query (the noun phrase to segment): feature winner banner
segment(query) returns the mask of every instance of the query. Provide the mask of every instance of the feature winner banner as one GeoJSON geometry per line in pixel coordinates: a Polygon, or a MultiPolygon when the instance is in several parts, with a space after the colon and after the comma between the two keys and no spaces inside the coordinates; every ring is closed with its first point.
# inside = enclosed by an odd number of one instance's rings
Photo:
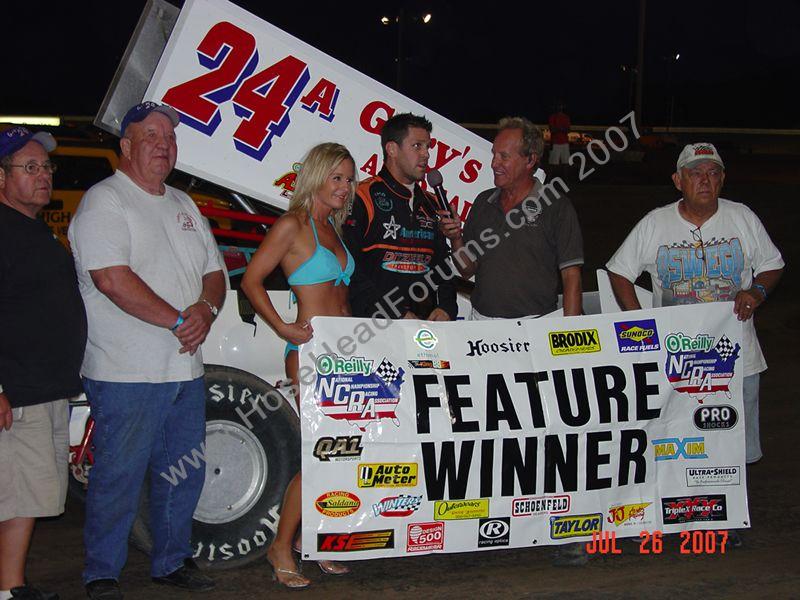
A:
{"type": "Polygon", "coordinates": [[[742,400],[742,329],[729,302],[590,316],[517,321],[439,322],[314,318],[314,339],[301,348],[300,379],[314,382],[301,387],[303,500],[303,550],[311,558],[361,559],[438,552],[458,552],[591,541],[593,532],[637,537],[642,531],[670,533],[686,530],[741,528],[749,525],[745,477],[745,439],[742,400]]]}
{"type": "Polygon", "coordinates": [[[490,143],[465,129],[225,0],[186,0],[144,98],[172,105],[180,114],[181,124],[177,129],[179,152],[177,168],[285,209],[303,156],[314,145],[332,140],[346,145],[354,156],[360,179],[377,174],[383,161],[379,132],[385,120],[397,112],[412,112],[426,116],[434,125],[429,166],[440,170],[450,197],[464,218],[478,192],[492,186],[490,143]]]}

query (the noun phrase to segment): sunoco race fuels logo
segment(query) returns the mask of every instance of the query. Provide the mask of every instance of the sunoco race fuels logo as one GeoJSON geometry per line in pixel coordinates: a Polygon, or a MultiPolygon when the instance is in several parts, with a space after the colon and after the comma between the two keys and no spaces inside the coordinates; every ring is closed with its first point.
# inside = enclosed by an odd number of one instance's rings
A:
{"type": "Polygon", "coordinates": [[[652,441],[654,447],[655,461],[676,460],[681,458],[690,459],[703,459],[708,458],[703,437],[695,437],[693,438],[665,438],[652,441]]]}
{"type": "Polygon", "coordinates": [[[599,352],[602,348],[599,339],[598,329],[590,329],[588,330],[577,330],[554,332],[549,332],[549,345],[553,356],[599,352]]]}
{"type": "Polygon", "coordinates": [[[413,487],[417,485],[418,479],[418,467],[417,463],[366,463],[358,465],[358,488],[386,487],[413,487]]]}
{"type": "Polygon", "coordinates": [[[478,538],[477,547],[505,546],[509,545],[510,535],[510,517],[495,517],[497,518],[479,519],[478,538]]]}
{"type": "Polygon", "coordinates": [[[601,532],[603,515],[598,513],[596,514],[576,515],[572,515],[557,517],[550,517],[550,535],[551,539],[561,539],[575,537],[590,536],[595,532],[601,532]]]}
{"type": "Polygon", "coordinates": [[[660,346],[655,319],[647,319],[645,320],[615,322],[614,325],[620,354],[621,353],[634,352],[642,352],[660,350],[660,346]]]}

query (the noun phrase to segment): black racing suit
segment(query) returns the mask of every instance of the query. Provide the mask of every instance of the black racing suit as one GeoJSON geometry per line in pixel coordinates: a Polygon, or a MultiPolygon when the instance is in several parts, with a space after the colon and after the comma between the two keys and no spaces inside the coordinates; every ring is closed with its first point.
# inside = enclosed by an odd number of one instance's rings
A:
{"type": "Polygon", "coordinates": [[[362,182],[358,187],[351,213],[343,228],[345,240],[355,259],[356,267],[349,288],[350,301],[353,315],[357,317],[372,317],[380,306],[389,318],[400,318],[408,310],[424,320],[434,308],[441,308],[454,320],[457,315],[456,291],[453,279],[453,266],[448,264],[450,251],[447,241],[438,229],[434,211],[436,204],[432,196],[415,184],[411,203],[412,194],[407,187],[396,181],[385,167],[377,175],[362,182]]]}

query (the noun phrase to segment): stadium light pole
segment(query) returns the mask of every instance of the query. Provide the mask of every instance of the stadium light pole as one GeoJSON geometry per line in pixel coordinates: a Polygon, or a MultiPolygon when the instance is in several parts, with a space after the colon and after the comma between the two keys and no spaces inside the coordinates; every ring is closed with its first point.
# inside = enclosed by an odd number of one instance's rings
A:
{"type": "MultiPolygon", "coordinates": [[[[397,54],[396,87],[396,91],[402,92],[405,56],[405,30],[407,18],[404,8],[400,7],[396,16],[383,16],[379,19],[382,25],[387,26],[394,22],[397,26],[397,54]]],[[[411,21],[418,21],[425,25],[429,24],[432,19],[432,13],[425,13],[420,15],[415,15],[411,17],[411,21]]]]}

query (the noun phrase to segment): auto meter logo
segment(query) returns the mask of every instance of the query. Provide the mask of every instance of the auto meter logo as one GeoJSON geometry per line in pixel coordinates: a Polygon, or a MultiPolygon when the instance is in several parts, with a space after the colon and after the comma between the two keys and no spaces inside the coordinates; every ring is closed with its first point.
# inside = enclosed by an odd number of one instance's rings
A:
{"type": "Polygon", "coordinates": [[[351,533],[321,533],[317,534],[317,550],[320,552],[349,552],[390,549],[394,548],[394,529],[385,529],[351,533]]]}
{"type": "Polygon", "coordinates": [[[598,329],[589,329],[587,330],[577,330],[554,332],[549,332],[549,343],[552,356],[592,353],[601,351],[598,329]]]}
{"type": "Polygon", "coordinates": [[[606,521],[610,524],[617,526],[643,525],[645,518],[645,511],[647,507],[652,506],[650,501],[645,503],[621,504],[610,507],[606,521]]]}
{"type": "Polygon", "coordinates": [[[425,328],[421,328],[414,334],[414,342],[421,348],[425,350],[431,350],[435,348],[438,343],[438,339],[434,333],[429,329],[425,328]]]}
{"type": "Polygon", "coordinates": [[[478,530],[478,539],[477,546],[480,547],[508,546],[510,538],[510,517],[497,517],[493,518],[480,519],[478,530]]]}
{"type": "Polygon", "coordinates": [[[375,361],[361,357],[344,358],[334,354],[326,354],[317,358],[315,366],[318,376],[315,384],[314,395],[315,403],[324,415],[337,420],[343,420],[365,432],[367,426],[389,418],[396,427],[400,424],[396,414],[396,408],[400,398],[400,390],[405,372],[403,368],[397,368],[385,357],[376,368],[372,368],[375,361]]]}
{"type": "Polygon", "coordinates": [[[488,517],[489,513],[489,498],[483,498],[481,499],[449,500],[435,501],[434,506],[434,518],[437,520],[464,520],[488,517]]]}
{"type": "Polygon", "coordinates": [[[411,515],[420,508],[422,498],[421,494],[417,496],[401,494],[384,498],[372,506],[374,515],[385,517],[406,517],[411,515]]]}
{"type": "Polygon", "coordinates": [[[329,517],[346,517],[356,512],[361,507],[361,501],[356,495],[346,491],[330,491],[318,497],[315,503],[315,508],[322,514],[329,517]]]}
{"type": "Polygon", "coordinates": [[[555,540],[576,537],[591,536],[594,532],[598,532],[602,531],[602,527],[603,515],[599,513],[594,514],[571,515],[556,517],[550,517],[550,537],[555,540]]]}
{"type": "Polygon", "coordinates": [[[662,499],[663,520],[664,524],[678,524],[692,522],[721,521],[727,520],[726,496],[722,494],[717,495],[692,496],[684,497],[670,497],[662,499]]]}
{"type": "Polygon", "coordinates": [[[734,407],[727,405],[722,405],[710,406],[704,405],[695,410],[693,418],[694,424],[696,428],[704,431],[725,430],[732,429],[738,421],[738,414],[734,407]]]}
{"type": "Polygon", "coordinates": [[[665,369],[667,378],[678,393],[685,393],[702,404],[706,397],[721,392],[730,398],[729,384],[734,375],[735,363],[739,356],[740,344],[733,344],[724,334],[715,345],[714,337],[703,333],[693,337],[678,333],[670,333],[665,339],[667,354],[665,369]]]}
{"type": "Polygon", "coordinates": [[[653,351],[660,350],[660,346],[656,324],[654,319],[632,321],[616,322],[614,324],[619,351],[620,353],[653,351]]]}
{"type": "Polygon", "coordinates": [[[555,514],[568,512],[570,508],[571,498],[569,495],[558,495],[554,496],[528,497],[512,499],[512,517],[530,516],[544,514],[555,514]]]}
{"type": "Polygon", "coordinates": [[[677,460],[682,458],[687,459],[703,459],[708,458],[703,437],[694,437],[690,438],[669,438],[657,439],[652,441],[654,447],[655,461],[677,460]]]}
{"type": "Polygon", "coordinates": [[[418,481],[418,463],[364,463],[358,465],[358,471],[357,476],[359,488],[390,487],[413,487],[417,485],[418,481]]]}
{"type": "Polygon", "coordinates": [[[356,460],[361,457],[363,451],[362,440],[362,436],[358,435],[356,436],[347,436],[325,437],[319,438],[316,443],[313,450],[313,455],[322,462],[356,460]]]}
{"type": "Polygon", "coordinates": [[[407,536],[407,544],[406,549],[408,553],[417,552],[430,552],[444,549],[444,523],[440,522],[429,522],[427,523],[413,523],[408,525],[407,536]]]}

